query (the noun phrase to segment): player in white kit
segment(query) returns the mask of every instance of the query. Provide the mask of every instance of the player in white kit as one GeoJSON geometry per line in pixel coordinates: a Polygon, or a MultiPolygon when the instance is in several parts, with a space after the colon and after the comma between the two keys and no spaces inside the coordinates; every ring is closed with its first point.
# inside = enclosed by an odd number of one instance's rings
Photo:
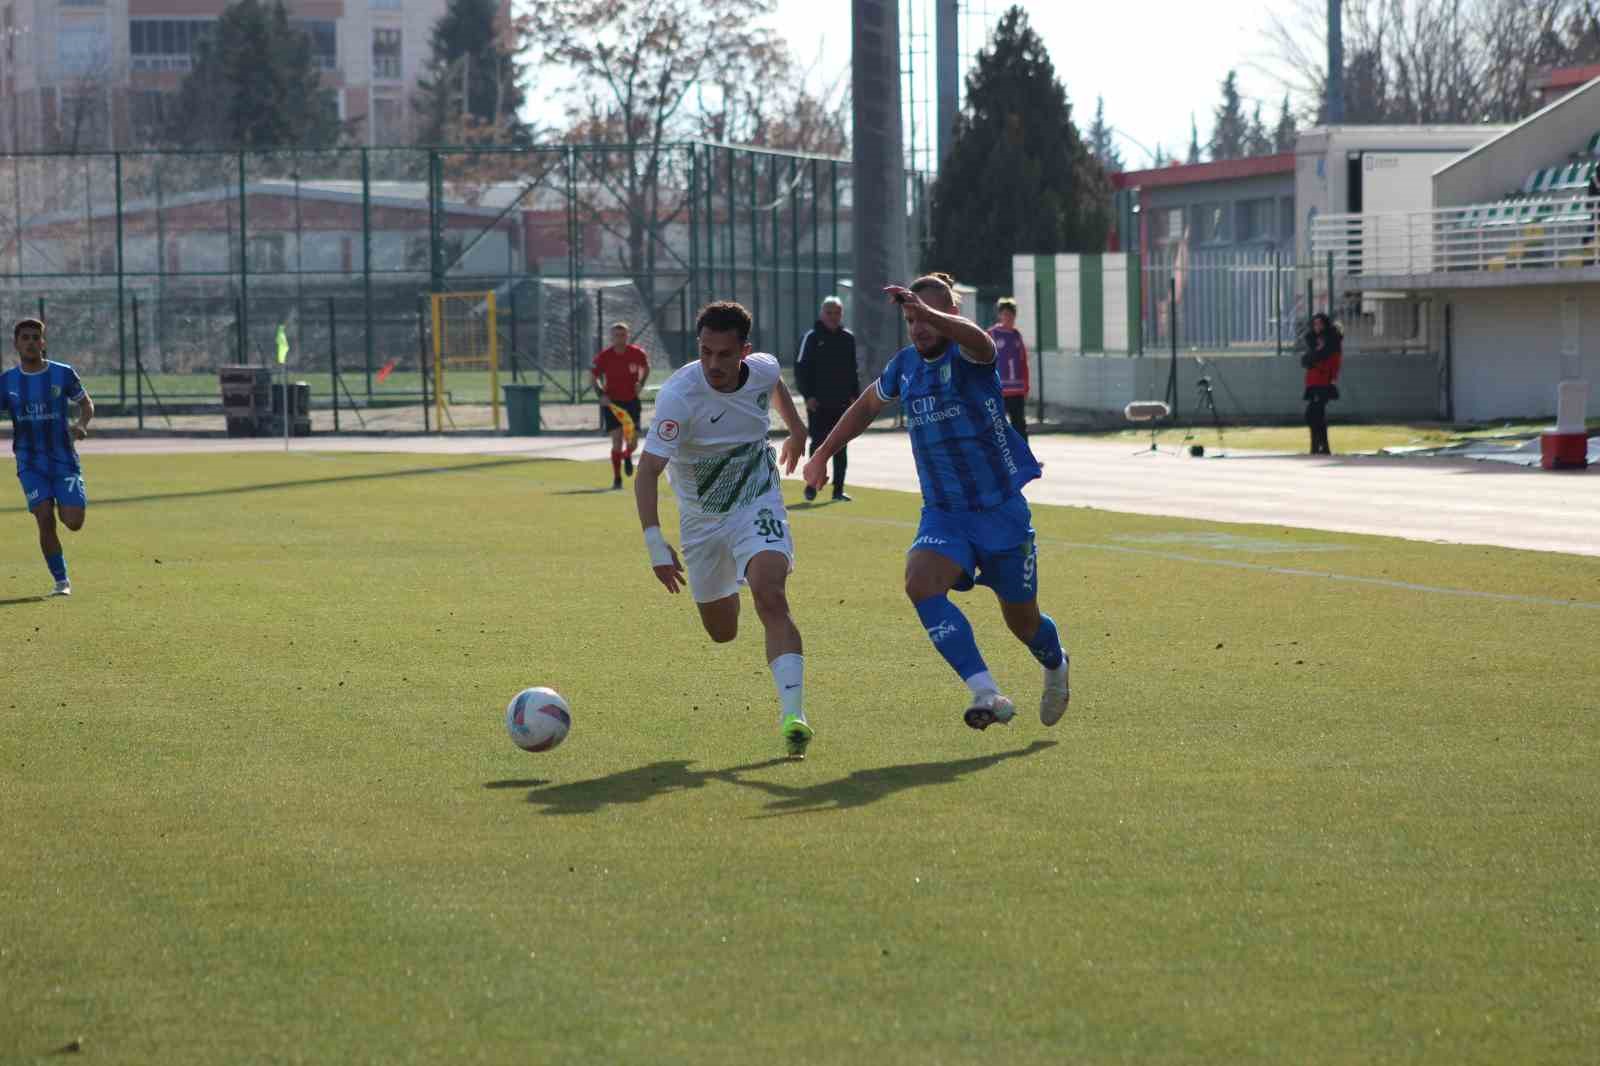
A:
{"type": "Polygon", "coordinates": [[[803,456],[807,432],[773,355],[752,352],[748,339],[753,321],[745,308],[734,302],[709,303],[696,318],[699,359],[677,370],[661,388],[636,475],[636,501],[654,574],[672,594],[687,581],[706,631],[717,644],[732,641],[737,635],[741,585],[747,585],[765,631],[766,653],[780,700],[780,728],[789,756],[802,759],[813,734],[803,710],[803,661],[801,636],[790,615],[785,586],[794,561],[794,548],[781,493],[778,465],[768,442],[769,406],[775,407],[790,432],[782,447],[783,472],[792,472],[803,456]],[[666,469],[679,502],[682,561],[665,539],[659,524],[658,479],[666,469]]]}

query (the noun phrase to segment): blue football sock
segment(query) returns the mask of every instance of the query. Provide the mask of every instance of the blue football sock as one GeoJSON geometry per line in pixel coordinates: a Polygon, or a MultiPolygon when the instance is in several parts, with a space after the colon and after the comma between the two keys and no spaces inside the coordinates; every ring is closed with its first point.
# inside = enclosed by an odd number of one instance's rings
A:
{"type": "Polygon", "coordinates": [[[52,555],[46,556],[46,563],[54,579],[59,582],[67,579],[67,570],[63,553],[59,553],[52,555]]]}
{"type": "Polygon", "coordinates": [[[1029,650],[1040,663],[1048,669],[1056,669],[1061,665],[1064,655],[1057,627],[1049,615],[1042,615],[1040,624],[1033,638],[1028,643],[1029,650]]]}
{"type": "Polygon", "coordinates": [[[988,671],[985,662],[977,647],[973,630],[965,615],[943,594],[918,602],[914,607],[936,648],[963,680],[988,671]]]}

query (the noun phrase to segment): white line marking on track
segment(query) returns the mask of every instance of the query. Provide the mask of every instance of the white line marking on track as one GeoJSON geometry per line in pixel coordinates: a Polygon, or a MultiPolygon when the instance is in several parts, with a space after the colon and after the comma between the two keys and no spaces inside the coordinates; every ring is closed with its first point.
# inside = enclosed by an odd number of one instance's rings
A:
{"type": "MultiPolygon", "coordinates": [[[[1230,569],[1294,577],[1309,578],[1471,599],[1600,611],[1600,603],[1511,593],[1501,593],[1428,585],[1389,579],[1246,562],[1238,560],[1215,559],[1153,549],[1098,543],[1078,542],[1040,536],[1035,543],[1044,546],[1105,552],[1230,569]]],[[[839,521],[884,525],[913,530],[917,528],[916,523],[899,520],[840,515],[810,515],[802,512],[803,517],[816,517],[839,521]]]]}

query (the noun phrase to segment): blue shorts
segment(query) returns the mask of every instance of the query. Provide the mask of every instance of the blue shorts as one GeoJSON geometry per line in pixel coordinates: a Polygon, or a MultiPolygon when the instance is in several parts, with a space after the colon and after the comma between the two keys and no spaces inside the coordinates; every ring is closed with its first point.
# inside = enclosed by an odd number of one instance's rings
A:
{"type": "Polygon", "coordinates": [[[18,477],[26,502],[26,506],[30,511],[45,499],[54,499],[59,507],[85,508],[87,504],[85,485],[81,472],[62,474],[44,474],[27,471],[18,471],[18,477]]]}
{"type": "Polygon", "coordinates": [[[1038,575],[1035,539],[1028,502],[1019,494],[992,510],[980,512],[949,512],[930,507],[923,508],[917,535],[909,551],[928,550],[944,556],[961,565],[963,573],[954,590],[967,591],[979,584],[992,588],[1004,603],[1027,603],[1037,599],[1038,575]]]}

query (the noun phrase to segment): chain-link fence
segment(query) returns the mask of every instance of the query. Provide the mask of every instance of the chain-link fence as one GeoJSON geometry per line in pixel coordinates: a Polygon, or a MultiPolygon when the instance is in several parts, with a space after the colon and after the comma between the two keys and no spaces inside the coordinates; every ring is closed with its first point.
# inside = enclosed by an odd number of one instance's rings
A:
{"type": "MultiPolygon", "coordinates": [[[[231,364],[274,366],[278,327],[290,338],[290,372],[310,384],[316,408],[342,408],[341,429],[360,428],[386,409],[412,408],[420,429],[430,340],[426,293],[494,290],[505,379],[543,383],[547,402],[584,398],[588,365],[614,321],[625,321],[660,369],[691,358],[695,310],[709,299],[738,299],[755,317],[754,345],[790,361],[823,296],[849,289],[851,237],[850,165],[844,160],[699,143],[657,145],[570,145],[529,150],[413,148],[257,153],[149,152],[0,157],[0,315],[44,317],[52,356],[76,365],[106,415],[220,414],[217,368],[231,364]]],[[[488,403],[488,378],[454,375],[452,404],[488,403]]]]}

